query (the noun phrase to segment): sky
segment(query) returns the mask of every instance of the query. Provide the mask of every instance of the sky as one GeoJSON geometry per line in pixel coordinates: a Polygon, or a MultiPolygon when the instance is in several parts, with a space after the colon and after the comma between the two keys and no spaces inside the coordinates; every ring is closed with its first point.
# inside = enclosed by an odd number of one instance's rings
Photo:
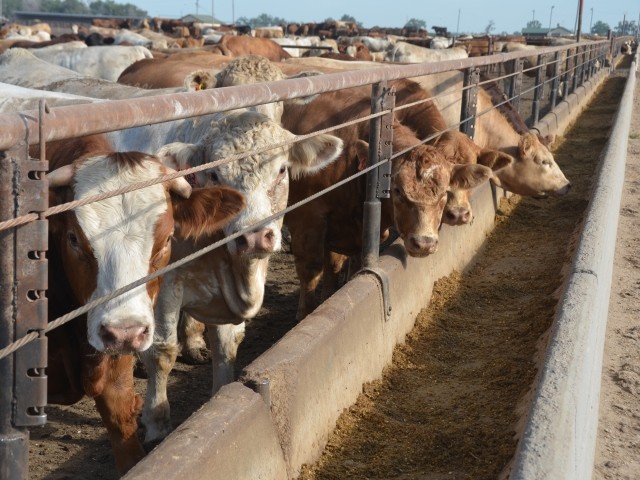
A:
{"type": "MultiPolygon", "coordinates": [[[[575,26],[579,0],[539,0],[527,2],[504,0],[451,0],[447,1],[413,0],[322,0],[318,1],[302,0],[197,0],[116,0],[117,3],[131,3],[145,10],[152,16],[176,18],[196,12],[210,15],[213,7],[216,18],[227,24],[241,17],[253,18],[263,13],[293,22],[319,22],[329,18],[339,19],[345,14],[352,16],[366,28],[376,26],[401,27],[411,18],[424,20],[430,30],[434,26],[446,26],[450,32],[455,32],[459,21],[459,31],[469,33],[483,33],[491,20],[495,23],[494,35],[504,32],[512,33],[526,27],[526,23],[534,19],[540,21],[543,27],[560,25],[572,31],[575,26]]],[[[591,22],[603,21],[613,28],[625,17],[638,23],[640,8],[639,0],[583,0],[583,32],[588,32],[591,22]]]]}

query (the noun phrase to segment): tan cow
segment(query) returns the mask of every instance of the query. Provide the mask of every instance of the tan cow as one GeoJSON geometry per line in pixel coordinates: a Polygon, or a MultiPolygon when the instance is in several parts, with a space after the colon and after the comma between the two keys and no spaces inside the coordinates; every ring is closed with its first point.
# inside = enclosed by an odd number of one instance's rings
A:
{"type": "MultiPolygon", "coordinates": [[[[494,180],[511,192],[523,195],[545,196],[550,195],[563,195],[570,191],[570,183],[564,175],[546,144],[538,139],[537,135],[519,131],[500,110],[495,109],[491,95],[480,88],[477,99],[477,111],[482,114],[477,117],[474,140],[476,144],[482,148],[498,150],[512,156],[514,161],[505,168],[501,168],[494,172],[494,180]]],[[[458,71],[454,71],[412,78],[427,92],[430,92],[448,127],[458,125],[460,120],[463,74],[458,71]]],[[[290,59],[283,63],[284,72],[299,71],[300,65],[305,65],[314,70],[322,70],[322,65],[329,67],[328,71],[372,68],[384,66],[374,62],[347,62],[315,57],[311,58],[290,59]]],[[[514,111],[513,115],[519,114],[514,111]]]]}

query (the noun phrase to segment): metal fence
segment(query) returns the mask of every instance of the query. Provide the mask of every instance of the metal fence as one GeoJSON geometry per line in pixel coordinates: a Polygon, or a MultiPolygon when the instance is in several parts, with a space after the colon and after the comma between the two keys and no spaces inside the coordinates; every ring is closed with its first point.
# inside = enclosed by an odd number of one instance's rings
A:
{"type": "MultiPolygon", "coordinates": [[[[45,406],[47,402],[47,338],[45,334],[115,296],[150,280],[148,276],[57,319],[47,319],[47,258],[48,240],[47,217],[79,206],[78,202],[48,208],[46,142],[186,118],[358,86],[372,85],[372,115],[350,121],[370,121],[370,144],[379,146],[371,149],[368,167],[341,183],[367,174],[367,191],[365,204],[363,268],[374,269],[378,260],[380,213],[380,199],[389,195],[387,170],[391,160],[404,152],[392,152],[389,125],[394,111],[411,105],[396,106],[387,83],[393,80],[456,70],[464,71],[460,124],[453,126],[473,137],[476,116],[487,112],[476,112],[477,91],[483,84],[480,73],[495,64],[509,64],[513,73],[491,79],[507,81],[506,100],[518,108],[523,98],[530,98],[532,103],[530,124],[535,123],[543,112],[554,108],[559,98],[558,90],[562,87],[566,96],[587,80],[617,52],[624,38],[541,49],[536,51],[538,65],[525,69],[523,59],[532,53],[502,53],[489,56],[422,64],[392,65],[265,83],[209,90],[196,94],[184,93],[61,107],[49,110],[42,100],[39,111],[0,115],[0,353],[0,479],[26,478],[28,474],[28,428],[46,423],[45,406]],[[523,89],[523,75],[535,71],[535,81],[532,89],[523,89]],[[39,158],[29,158],[29,145],[40,144],[39,158]],[[547,64],[551,65],[551,75],[546,79],[547,64]],[[545,104],[545,90],[550,93],[545,104]]],[[[155,273],[153,277],[159,276],[241,235],[241,231],[155,273]]],[[[239,156],[185,170],[156,179],[155,184],[210,168],[224,161],[233,161],[256,152],[249,152],[239,156]]],[[[323,191],[278,213],[277,217],[321,195],[323,191]]],[[[249,231],[272,219],[268,218],[244,231],[249,231]]],[[[336,130],[347,124],[332,126],[323,132],[336,130]]],[[[143,185],[133,185],[126,190],[148,186],[149,182],[143,185]]],[[[119,195],[125,191],[121,189],[108,195],[119,195]]],[[[297,137],[295,141],[322,132],[297,137]]]]}

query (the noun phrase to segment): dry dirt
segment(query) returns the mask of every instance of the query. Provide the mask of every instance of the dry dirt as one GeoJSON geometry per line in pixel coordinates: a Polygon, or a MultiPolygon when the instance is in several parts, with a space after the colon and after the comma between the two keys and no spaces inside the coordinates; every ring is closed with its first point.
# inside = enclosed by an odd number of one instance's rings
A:
{"type": "MultiPolygon", "coordinates": [[[[571,255],[567,240],[578,227],[589,198],[592,175],[625,81],[616,77],[608,82],[566,139],[558,139],[555,156],[575,187],[568,197],[545,200],[527,199],[516,196],[502,202],[497,227],[474,266],[467,272],[453,274],[437,282],[432,303],[420,315],[406,343],[395,350],[394,365],[386,369],[383,380],[366,385],[356,405],[344,413],[319,463],[305,467],[301,479],[473,479],[496,478],[508,463],[514,449],[520,399],[525,395],[535,374],[535,357],[540,345],[539,339],[551,323],[564,265],[571,255]]],[[[31,432],[30,471],[31,479],[117,479],[108,440],[92,402],[86,399],[71,407],[48,407],[49,423],[31,432]]],[[[606,472],[599,478],[638,478],[622,475],[623,464],[629,454],[637,460],[638,420],[639,369],[638,350],[640,331],[630,323],[616,327],[621,346],[613,346],[614,350],[636,345],[635,353],[608,361],[605,371],[603,411],[607,404],[618,405],[611,411],[600,452],[615,449],[617,456],[598,455],[598,472],[606,472]],[[627,425],[627,438],[618,426],[627,425]],[[615,394],[611,401],[606,392],[615,394]]],[[[279,254],[271,263],[264,309],[251,323],[239,353],[238,370],[274,343],[295,324],[297,282],[289,254],[279,254]]],[[[172,375],[169,391],[174,424],[181,422],[209,398],[210,365],[193,366],[178,364],[172,375]]],[[[632,227],[639,208],[633,197],[624,196],[628,204],[622,218],[631,222],[622,241],[628,252],[619,260],[632,268],[624,277],[619,301],[635,300],[635,305],[617,313],[632,321],[628,314],[639,311],[637,239],[632,227]]],[[[139,380],[136,387],[143,394],[145,381],[139,380]]],[[[640,122],[636,116],[636,135],[640,138],[640,122]]],[[[627,182],[628,189],[636,188],[637,183],[627,182]]]]}

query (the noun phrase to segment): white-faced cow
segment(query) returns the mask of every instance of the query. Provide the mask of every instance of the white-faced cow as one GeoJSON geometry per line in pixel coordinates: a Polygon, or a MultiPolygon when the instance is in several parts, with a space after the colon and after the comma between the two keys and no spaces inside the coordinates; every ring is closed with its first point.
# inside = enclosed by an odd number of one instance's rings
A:
{"type": "MultiPolygon", "coordinates": [[[[244,206],[242,195],[229,188],[219,186],[195,190],[181,177],[171,181],[101,200],[49,218],[49,318],[56,318],[87,302],[104,296],[166,266],[171,255],[172,237],[196,238],[214,233],[244,206]]],[[[137,434],[137,417],[142,403],[133,389],[133,354],[147,349],[152,343],[155,326],[153,310],[162,279],[156,278],[92,309],[85,315],[49,333],[49,358],[47,370],[50,403],[73,404],[86,395],[93,399],[107,429],[118,471],[123,474],[145,455],[137,434]]],[[[171,171],[152,156],[136,152],[115,153],[101,135],[50,143],[47,150],[52,171],[49,175],[51,205],[77,200],[155,178],[171,171]]]]}
{"type": "MultiPolygon", "coordinates": [[[[208,326],[214,371],[213,391],[233,379],[233,364],[238,346],[244,335],[244,321],[256,315],[262,304],[269,256],[281,248],[281,218],[260,223],[267,217],[279,212],[286,206],[289,187],[289,173],[294,178],[308,172],[318,171],[340,154],[342,145],[338,138],[328,135],[316,137],[247,157],[236,163],[229,163],[195,175],[197,185],[229,185],[241,192],[247,200],[247,209],[223,229],[226,235],[250,229],[224,247],[213,250],[199,260],[167,274],[159,296],[156,312],[158,327],[153,346],[143,357],[150,377],[142,420],[146,428],[145,442],[163,439],[171,430],[169,406],[166,394],[167,378],[176,358],[178,349],[177,326],[180,309],[208,326]]],[[[179,168],[194,166],[279,142],[295,139],[293,135],[268,117],[254,111],[238,111],[211,122],[207,135],[196,144],[175,143],[165,146],[158,155],[179,168]]],[[[197,242],[176,242],[175,256],[184,256],[218,239],[214,237],[197,242]]]]}

